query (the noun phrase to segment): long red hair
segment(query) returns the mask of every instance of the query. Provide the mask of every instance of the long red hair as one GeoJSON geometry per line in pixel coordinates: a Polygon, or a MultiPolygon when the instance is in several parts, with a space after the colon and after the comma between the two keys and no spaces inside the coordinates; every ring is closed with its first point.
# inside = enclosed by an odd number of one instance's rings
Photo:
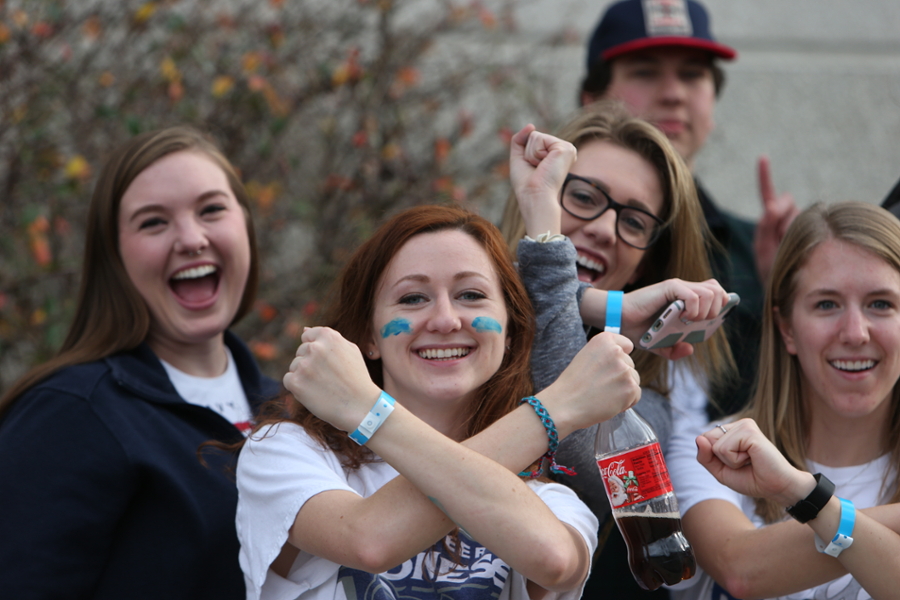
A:
{"type": "MultiPolygon", "coordinates": [[[[395,254],[414,236],[448,230],[462,231],[476,240],[490,257],[499,279],[508,315],[507,331],[510,345],[497,372],[476,391],[476,398],[465,418],[466,437],[476,434],[515,408],[521,398],[531,393],[530,356],[535,330],[533,310],[525,289],[514,266],[507,246],[498,229],[487,220],[471,212],[455,207],[427,205],[408,209],[396,215],[379,228],[371,238],[359,247],[345,266],[336,284],[324,322],[359,347],[372,338],[374,301],[381,278],[395,254]]],[[[300,424],[315,438],[341,456],[346,467],[356,468],[372,459],[372,453],[351,441],[346,433],[317,418],[288,396],[266,409],[257,428],[275,422],[287,420],[300,424]]],[[[371,378],[377,385],[383,386],[382,361],[365,358],[371,378]]]]}

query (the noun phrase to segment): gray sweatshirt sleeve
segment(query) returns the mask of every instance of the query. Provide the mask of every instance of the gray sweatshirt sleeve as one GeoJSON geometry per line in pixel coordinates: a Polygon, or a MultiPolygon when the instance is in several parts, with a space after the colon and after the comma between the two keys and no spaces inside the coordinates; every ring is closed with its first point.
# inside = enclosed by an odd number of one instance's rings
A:
{"type": "MultiPolygon", "coordinates": [[[[567,239],[559,242],[540,243],[526,240],[520,241],[518,248],[519,271],[535,310],[537,329],[531,361],[535,390],[540,391],[553,383],[587,341],[584,325],[580,317],[579,304],[584,291],[590,285],[578,280],[575,260],[576,252],[571,242],[567,239]]],[[[557,479],[577,492],[598,518],[602,519],[610,510],[604,487],[594,457],[594,440],[598,426],[593,426],[573,433],[561,442],[557,455],[557,463],[576,469],[577,476],[558,475],[557,479]]],[[[672,425],[671,407],[667,399],[652,390],[642,389],[642,398],[634,408],[655,430],[665,454],[672,425]]]]}
{"type": "Polygon", "coordinates": [[[537,329],[532,352],[531,365],[535,392],[540,391],[553,383],[587,341],[579,310],[580,295],[588,284],[578,281],[575,263],[576,255],[575,248],[569,240],[541,243],[522,239],[517,250],[519,271],[535,310],[537,329]]]}

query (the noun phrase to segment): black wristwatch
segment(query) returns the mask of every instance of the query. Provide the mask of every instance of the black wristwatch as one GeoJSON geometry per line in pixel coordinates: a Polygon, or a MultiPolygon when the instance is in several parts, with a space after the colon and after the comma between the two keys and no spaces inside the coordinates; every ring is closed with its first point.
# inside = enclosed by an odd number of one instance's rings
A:
{"type": "Polygon", "coordinates": [[[814,477],[816,481],[816,486],[805,499],[801,500],[791,507],[786,508],[786,512],[800,523],[806,523],[815,518],[828,502],[834,493],[835,485],[826,477],[820,473],[816,473],[814,477]]]}

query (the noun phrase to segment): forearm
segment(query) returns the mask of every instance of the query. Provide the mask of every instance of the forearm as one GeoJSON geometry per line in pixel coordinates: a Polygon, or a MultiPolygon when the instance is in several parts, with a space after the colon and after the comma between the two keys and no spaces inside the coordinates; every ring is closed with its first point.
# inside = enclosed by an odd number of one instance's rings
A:
{"type": "Polygon", "coordinates": [[[539,497],[508,469],[438,433],[399,407],[383,427],[388,429],[372,438],[372,449],[393,466],[425,495],[437,500],[450,518],[486,547],[491,548],[514,569],[544,587],[553,587],[571,579],[578,568],[580,551],[565,527],[539,497]]]}
{"type": "Polygon", "coordinates": [[[518,249],[519,271],[535,311],[536,331],[531,360],[532,374],[536,390],[541,390],[552,384],[586,342],[586,337],[578,306],[579,283],[575,266],[576,251],[569,240],[546,243],[521,241],[518,249]]]}
{"type": "MultiPolygon", "coordinates": [[[[881,592],[885,585],[892,594],[897,589],[898,559],[900,552],[891,550],[893,543],[900,543],[900,537],[872,518],[897,525],[900,506],[883,506],[861,511],[854,532],[854,546],[844,551],[838,559],[816,551],[812,527],[791,520],[757,528],[733,505],[719,500],[711,500],[694,506],[683,518],[685,532],[692,544],[699,564],[710,576],[726,588],[732,596],[748,600],[783,596],[821,585],[850,572],[874,598],[892,597],[881,592]],[[726,507],[731,516],[725,521],[719,521],[726,507]],[[869,529],[873,522],[882,531],[873,534],[869,529]],[[856,554],[849,554],[858,541],[867,540],[861,543],[856,554]]],[[[836,523],[827,522],[827,514],[809,522],[826,530],[823,539],[831,540],[836,529],[836,523]]]]}

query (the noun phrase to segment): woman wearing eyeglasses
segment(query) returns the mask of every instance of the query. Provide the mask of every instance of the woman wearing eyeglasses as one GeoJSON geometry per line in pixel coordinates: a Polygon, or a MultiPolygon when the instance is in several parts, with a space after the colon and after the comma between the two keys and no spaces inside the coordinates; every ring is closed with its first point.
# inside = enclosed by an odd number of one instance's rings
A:
{"type": "MultiPolygon", "coordinates": [[[[686,302],[685,318],[693,320],[714,318],[726,301],[726,292],[711,277],[704,238],[707,230],[690,173],[667,139],[649,123],[631,117],[615,104],[599,103],[585,109],[561,128],[556,137],[537,132],[530,125],[513,136],[511,154],[511,177],[514,190],[501,227],[511,247],[518,250],[519,269],[537,313],[538,333],[531,362],[537,390],[550,384],[586,340],[585,327],[604,328],[608,290],[624,290],[623,319],[636,325],[621,331],[635,343],[652,322],[633,318],[637,314],[658,314],[668,302],[678,298],[686,302]]],[[[706,421],[706,384],[727,378],[733,363],[724,336],[720,331],[707,343],[693,348],[683,343],[663,355],[636,349],[632,356],[646,391],[636,409],[654,427],[664,450],[674,421],[679,428],[706,421]],[[692,354],[690,359],[671,369],[668,359],[692,354]]],[[[610,511],[593,456],[594,427],[572,434],[559,449],[580,475],[560,480],[578,491],[603,523],[610,511]]],[[[600,561],[596,562],[585,595],[589,595],[592,580],[602,584],[605,597],[631,597],[638,589],[609,590],[611,581],[632,583],[626,578],[605,576],[625,564],[623,543],[615,531],[600,561]]]]}

